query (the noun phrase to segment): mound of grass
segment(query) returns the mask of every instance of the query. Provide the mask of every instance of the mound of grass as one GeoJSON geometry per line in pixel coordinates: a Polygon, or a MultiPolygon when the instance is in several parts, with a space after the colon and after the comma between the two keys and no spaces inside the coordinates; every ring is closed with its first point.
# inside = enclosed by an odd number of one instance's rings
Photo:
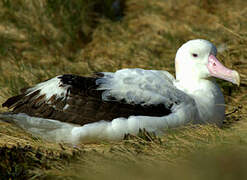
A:
{"type": "Polygon", "coordinates": [[[30,145],[22,146],[18,144],[17,146],[8,147],[4,146],[0,148],[0,169],[1,179],[27,179],[33,177],[38,176],[40,172],[56,167],[62,166],[72,161],[77,157],[80,152],[75,151],[71,154],[61,151],[56,153],[55,151],[40,148],[36,148],[30,145]]]}
{"type": "Polygon", "coordinates": [[[124,179],[186,179],[190,180],[203,179],[245,179],[247,176],[245,169],[246,165],[246,153],[247,148],[246,143],[246,135],[239,138],[239,135],[228,133],[213,126],[189,126],[168,131],[166,135],[160,139],[144,132],[140,132],[139,136],[134,136],[118,143],[108,143],[93,145],[84,145],[84,149],[87,146],[90,150],[78,158],[76,162],[65,168],[61,174],[60,170],[53,169],[43,174],[43,177],[54,179],[64,178],[71,179],[109,179],[113,178],[124,179]]]}

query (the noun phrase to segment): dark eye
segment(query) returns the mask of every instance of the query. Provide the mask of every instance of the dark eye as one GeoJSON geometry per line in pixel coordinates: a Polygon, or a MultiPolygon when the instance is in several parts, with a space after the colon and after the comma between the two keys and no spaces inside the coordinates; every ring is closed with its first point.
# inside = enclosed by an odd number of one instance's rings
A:
{"type": "Polygon", "coordinates": [[[194,57],[198,57],[198,54],[194,53],[191,55],[194,57]]]}

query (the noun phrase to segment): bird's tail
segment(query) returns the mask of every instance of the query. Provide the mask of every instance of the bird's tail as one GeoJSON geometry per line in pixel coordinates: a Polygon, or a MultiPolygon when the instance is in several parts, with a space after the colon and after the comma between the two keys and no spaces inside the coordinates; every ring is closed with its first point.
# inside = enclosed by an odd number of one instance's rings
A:
{"type": "Polygon", "coordinates": [[[0,114],[0,120],[3,121],[13,123],[30,132],[33,134],[41,136],[41,137],[52,141],[61,142],[65,142],[76,143],[77,139],[73,136],[72,131],[73,127],[74,128],[79,126],[71,124],[61,122],[56,120],[42,118],[34,117],[29,116],[23,113],[16,114],[10,113],[4,113],[0,114]]]}

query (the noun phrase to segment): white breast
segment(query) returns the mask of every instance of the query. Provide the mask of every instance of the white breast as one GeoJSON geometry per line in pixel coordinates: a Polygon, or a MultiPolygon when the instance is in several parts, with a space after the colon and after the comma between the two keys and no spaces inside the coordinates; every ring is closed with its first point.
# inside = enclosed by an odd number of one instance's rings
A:
{"type": "Polygon", "coordinates": [[[214,123],[218,125],[218,126],[222,126],[222,123],[225,117],[224,115],[225,113],[225,106],[224,97],[218,85],[212,80],[201,80],[195,84],[197,85],[195,86],[191,85],[189,89],[183,86],[178,82],[175,84],[177,88],[187,93],[188,94],[195,100],[196,104],[199,114],[200,118],[199,119],[200,123],[214,123]],[[195,88],[190,88],[193,87],[195,88]]]}

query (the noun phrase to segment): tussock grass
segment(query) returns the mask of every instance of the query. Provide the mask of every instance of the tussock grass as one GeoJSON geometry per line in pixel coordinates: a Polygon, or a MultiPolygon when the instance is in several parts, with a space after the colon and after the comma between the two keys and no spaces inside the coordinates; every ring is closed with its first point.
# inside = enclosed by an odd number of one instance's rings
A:
{"type": "MultiPolygon", "coordinates": [[[[11,148],[24,149],[25,145],[29,145],[36,150],[32,152],[24,150],[23,156],[31,160],[25,166],[34,170],[24,177],[47,178],[88,179],[99,178],[103,179],[115,177],[142,179],[149,179],[153,177],[173,179],[177,178],[188,179],[243,179],[247,176],[244,170],[246,166],[247,117],[247,73],[246,69],[247,49],[247,2],[243,0],[195,0],[176,1],[172,0],[157,0],[153,1],[145,0],[127,0],[124,5],[122,0],[119,7],[124,7],[124,11],[117,15],[112,12],[110,6],[113,1],[88,1],[79,0],[75,1],[44,0],[30,1],[19,0],[14,2],[4,0],[0,2],[0,86],[1,90],[0,99],[1,104],[10,96],[17,94],[20,89],[62,73],[70,73],[86,75],[96,71],[113,71],[120,68],[138,67],[148,69],[162,69],[174,73],[174,56],[178,47],[189,39],[202,38],[212,41],[219,49],[219,57],[225,65],[239,71],[242,81],[240,88],[219,80],[226,99],[227,116],[223,130],[210,125],[200,126],[190,126],[177,129],[169,130],[165,136],[159,138],[152,135],[142,135],[135,137],[129,137],[121,142],[104,142],[97,144],[83,144],[74,148],[66,144],[56,144],[42,140],[27,133],[16,127],[6,123],[0,123],[0,146],[5,148],[6,156],[0,156],[8,159],[8,152],[12,152],[11,148]],[[43,154],[44,159],[42,167],[33,161],[38,148],[52,152],[72,154],[76,150],[80,150],[76,161],[67,162],[66,158],[58,158],[48,154],[43,154]]],[[[18,164],[8,164],[9,166],[19,168],[18,164]]],[[[13,151],[12,156],[18,156],[17,151],[13,151]]],[[[16,172],[8,171],[12,176],[16,172]]],[[[25,167],[18,172],[25,172],[25,167]]],[[[2,107],[0,111],[7,111],[2,107]]]]}
{"type": "Polygon", "coordinates": [[[225,131],[213,126],[190,126],[171,130],[165,136],[157,140],[154,136],[152,141],[146,140],[150,138],[139,136],[117,143],[89,145],[84,145],[84,149],[90,149],[74,163],[64,169],[65,173],[58,170],[47,171],[44,177],[54,178],[61,177],[71,179],[107,179],[111,178],[130,179],[209,179],[217,179],[220,177],[223,179],[234,179],[238,178],[243,179],[246,177],[245,169],[246,161],[246,139],[225,131]],[[227,173],[224,169],[228,169],[227,173]]]}

